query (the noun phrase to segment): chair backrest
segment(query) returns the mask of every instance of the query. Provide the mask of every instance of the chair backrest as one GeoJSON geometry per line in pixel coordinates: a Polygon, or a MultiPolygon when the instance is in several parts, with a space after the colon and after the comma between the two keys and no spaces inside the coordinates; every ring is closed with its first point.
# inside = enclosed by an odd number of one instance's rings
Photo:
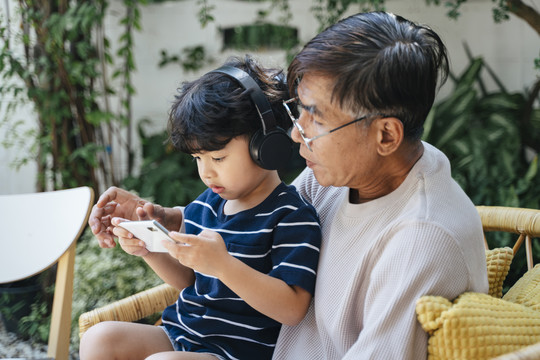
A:
{"type": "Polygon", "coordinates": [[[530,271],[534,265],[532,247],[532,239],[540,236],[540,210],[532,209],[507,207],[487,206],[476,206],[480,215],[484,231],[486,232],[495,231],[500,231],[514,233],[519,235],[513,247],[514,256],[524,242],[525,246],[527,261],[527,266],[530,271]]]}
{"type": "Polygon", "coordinates": [[[0,283],[8,283],[34,276],[58,262],[48,347],[48,356],[58,360],[67,360],[69,356],[69,346],[71,330],[71,315],[76,242],[84,229],[93,203],[94,195],[93,190],[88,187],[38,193],[14,195],[0,195],[0,235],[2,247],[0,254],[0,283]]]}

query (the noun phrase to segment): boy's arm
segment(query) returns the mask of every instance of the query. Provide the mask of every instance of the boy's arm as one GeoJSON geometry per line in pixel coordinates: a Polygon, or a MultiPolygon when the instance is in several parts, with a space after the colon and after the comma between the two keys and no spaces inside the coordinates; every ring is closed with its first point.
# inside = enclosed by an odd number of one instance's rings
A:
{"type": "Polygon", "coordinates": [[[168,253],[154,252],[150,252],[143,257],[144,260],[163,281],[177,289],[181,290],[193,284],[195,280],[195,275],[192,269],[180,264],[178,260],[172,257],[168,253]]]}
{"type": "Polygon", "coordinates": [[[262,273],[252,268],[228,253],[222,238],[217,232],[205,230],[196,236],[171,232],[170,235],[178,244],[163,243],[173,257],[179,260],[182,264],[206,275],[217,277],[221,281],[253,308],[260,312],[281,323],[289,325],[296,325],[302,320],[306,313],[312,297],[308,291],[298,286],[290,286],[282,280],[262,273]]]}
{"type": "Polygon", "coordinates": [[[312,296],[308,291],[298,286],[290,286],[282,280],[262,273],[250,267],[236,258],[230,256],[222,267],[223,271],[217,276],[220,280],[254,309],[283,324],[293,326],[298,324],[304,317],[307,312],[312,296]]]}

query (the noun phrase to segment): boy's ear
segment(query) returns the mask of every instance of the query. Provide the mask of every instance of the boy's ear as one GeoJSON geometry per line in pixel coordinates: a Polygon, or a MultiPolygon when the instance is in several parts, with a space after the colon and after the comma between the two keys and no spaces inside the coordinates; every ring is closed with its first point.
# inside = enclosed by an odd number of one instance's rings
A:
{"type": "Polygon", "coordinates": [[[396,151],[399,147],[403,141],[404,137],[404,132],[403,123],[398,119],[394,117],[386,117],[375,120],[377,128],[377,147],[379,155],[384,156],[390,155],[396,151]]]}

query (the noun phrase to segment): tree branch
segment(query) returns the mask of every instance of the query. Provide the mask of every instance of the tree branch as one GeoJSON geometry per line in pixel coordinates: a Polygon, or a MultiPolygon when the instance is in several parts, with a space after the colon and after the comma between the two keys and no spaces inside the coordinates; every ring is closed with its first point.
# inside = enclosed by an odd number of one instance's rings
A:
{"type": "Polygon", "coordinates": [[[515,15],[519,17],[529,24],[540,36],[540,15],[535,9],[519,0],[507,0],[508,10],[515,15]]]}

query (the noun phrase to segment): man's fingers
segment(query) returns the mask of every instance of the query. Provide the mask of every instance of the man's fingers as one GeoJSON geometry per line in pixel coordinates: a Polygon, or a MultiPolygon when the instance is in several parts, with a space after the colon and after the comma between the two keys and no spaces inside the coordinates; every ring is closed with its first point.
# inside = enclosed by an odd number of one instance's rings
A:
{"type": "Polygon", "coordinates": [[[105,191],[99,198],[96,204],[97,207],[101,208],[105,206],[107,204],[115,200],[117,196],[117,188],[115,187],[111,187],[105,191]]]}
{"type": "Polygon", "coordinates": [[[140,208],[141,210],[138,209],[138,213],[141,214],[146,213],[144,214],[148,217],[145,219],[154,219],[161,223],[163,225],[165,225],[164,221],[165,213],[164,209],[162,206],[148,202],[147,202],[140,208]]]}
{"type": "Polygon", "coordinates": [[[139,207],[136,209],[136,213],[140,221],[141,220],[149,220],[151,219],[148,212],[143,208],[145,207],[139,207]]]}

